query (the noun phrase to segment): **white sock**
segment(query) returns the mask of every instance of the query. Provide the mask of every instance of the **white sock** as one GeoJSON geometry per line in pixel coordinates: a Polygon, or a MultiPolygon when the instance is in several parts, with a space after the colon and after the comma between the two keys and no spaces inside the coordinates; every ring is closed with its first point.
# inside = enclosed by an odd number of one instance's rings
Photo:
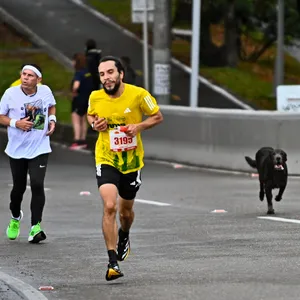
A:
{"type": "Polygon", "coordinates": [[[20,221],[21,217],[21,215],[17,218],[16,218],[12,216],[12,219],[19,221],[20,221]]]}

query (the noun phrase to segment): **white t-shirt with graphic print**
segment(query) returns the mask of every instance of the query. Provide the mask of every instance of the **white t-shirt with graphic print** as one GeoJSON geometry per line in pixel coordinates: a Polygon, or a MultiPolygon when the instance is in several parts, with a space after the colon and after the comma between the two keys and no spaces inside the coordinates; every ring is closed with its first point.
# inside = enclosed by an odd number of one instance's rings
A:
{"type": "Polygon", "coordinates": [[[56,104],[56,102],[52,92],[48,86],[44,85],[38,85],[36,94],[29,96],[22,91],[21,86],[15,86],[7,89],[1,99],[0,106],[0,115],[5,115],[13,119],[19,120],[24,118],[30,116],[30,119],[34,124],[31,130],[27,131],[9,126],[7,129],[8,133],[8,143],[4,152],[10,157],[16,159],[24,158],[29,159],[35,158],[39,155],[51,152],[50,139],[46,134],[48,130],[48,109],[56,104]]]}

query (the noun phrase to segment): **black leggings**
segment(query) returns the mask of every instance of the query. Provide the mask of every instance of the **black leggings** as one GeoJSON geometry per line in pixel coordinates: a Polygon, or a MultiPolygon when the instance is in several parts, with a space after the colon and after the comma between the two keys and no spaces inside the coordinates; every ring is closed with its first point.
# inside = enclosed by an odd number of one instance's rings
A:
{"type": "Polygon", "coordinates": [[[31,159],[16,159],[10,158],[10,163],[13,180],[13,188],[10,196],[11,200],[10,204],[10,208],[13,217],[18,218],[20,215],[21,205],[23,198],[23,194],[25,193],[27,184],[27,174],[29,171],[31,189],[32,195],[30,209],[31,207],[31,221],[32,225],[36,225],[37,223],[42,221],[42,215],[45,202],[44,182],[46,171],[48,159],[48,154],[43,154],[31,159]]]}

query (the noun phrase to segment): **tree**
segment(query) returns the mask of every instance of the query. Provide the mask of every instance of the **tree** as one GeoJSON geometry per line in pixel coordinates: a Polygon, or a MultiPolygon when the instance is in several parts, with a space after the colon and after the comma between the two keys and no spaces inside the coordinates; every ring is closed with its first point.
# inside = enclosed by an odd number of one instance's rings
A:
{"type": "MultiPolygon", "coordinates": [[[[201,33],[201,63],[211,66],[235,66],[239,60],[255,62],[277,41],[277,0],[202,0],[201,33]],[[224,28],[224,44],[220,46],[214,45],[211,38],[210,28],[212,24],[223,24],[224,28]],[[250,40],[252,47],[250,51],[247,46],[250,40]]],[[[300,0],[285,0],[285,44],[292,44],[295,39],[300,38],[300,24],[299,20],[300,8],[300,0]]],[[[180,12],[175,12],[174,23],[183,23],[191,25],[191,18],[192,0],[176,0],[177,8],[180,12]]]]}

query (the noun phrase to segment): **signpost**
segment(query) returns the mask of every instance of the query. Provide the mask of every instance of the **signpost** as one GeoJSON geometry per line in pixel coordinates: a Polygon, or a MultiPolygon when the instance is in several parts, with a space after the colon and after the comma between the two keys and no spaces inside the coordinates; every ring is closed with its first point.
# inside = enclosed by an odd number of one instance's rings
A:
{"type": "Polygon", "coordinates": [[[142,23],[143,25],[143,33],[144,67],[144,85],[145,89],[149,90],[149,64],[148,37],[148,22],[153,22],[154,16],[154,0],[131,0],[132,16],[132,22],[135,23],[142,23]]]}
{"type": "Polygon", "coordinates": [[[277,87],[277,111],[288,112],[300,112],[300,85],[281,85],[277,87]]]}
{"type": "Polygon", "coordinates": [[[170,105],[171,83],[171,14],[171,0],[155,0],[154,24],[153,25],[153,40],[152,63],[153,68],[152,81],[152,92],[158,103],[165,105],[170,105]]]}

